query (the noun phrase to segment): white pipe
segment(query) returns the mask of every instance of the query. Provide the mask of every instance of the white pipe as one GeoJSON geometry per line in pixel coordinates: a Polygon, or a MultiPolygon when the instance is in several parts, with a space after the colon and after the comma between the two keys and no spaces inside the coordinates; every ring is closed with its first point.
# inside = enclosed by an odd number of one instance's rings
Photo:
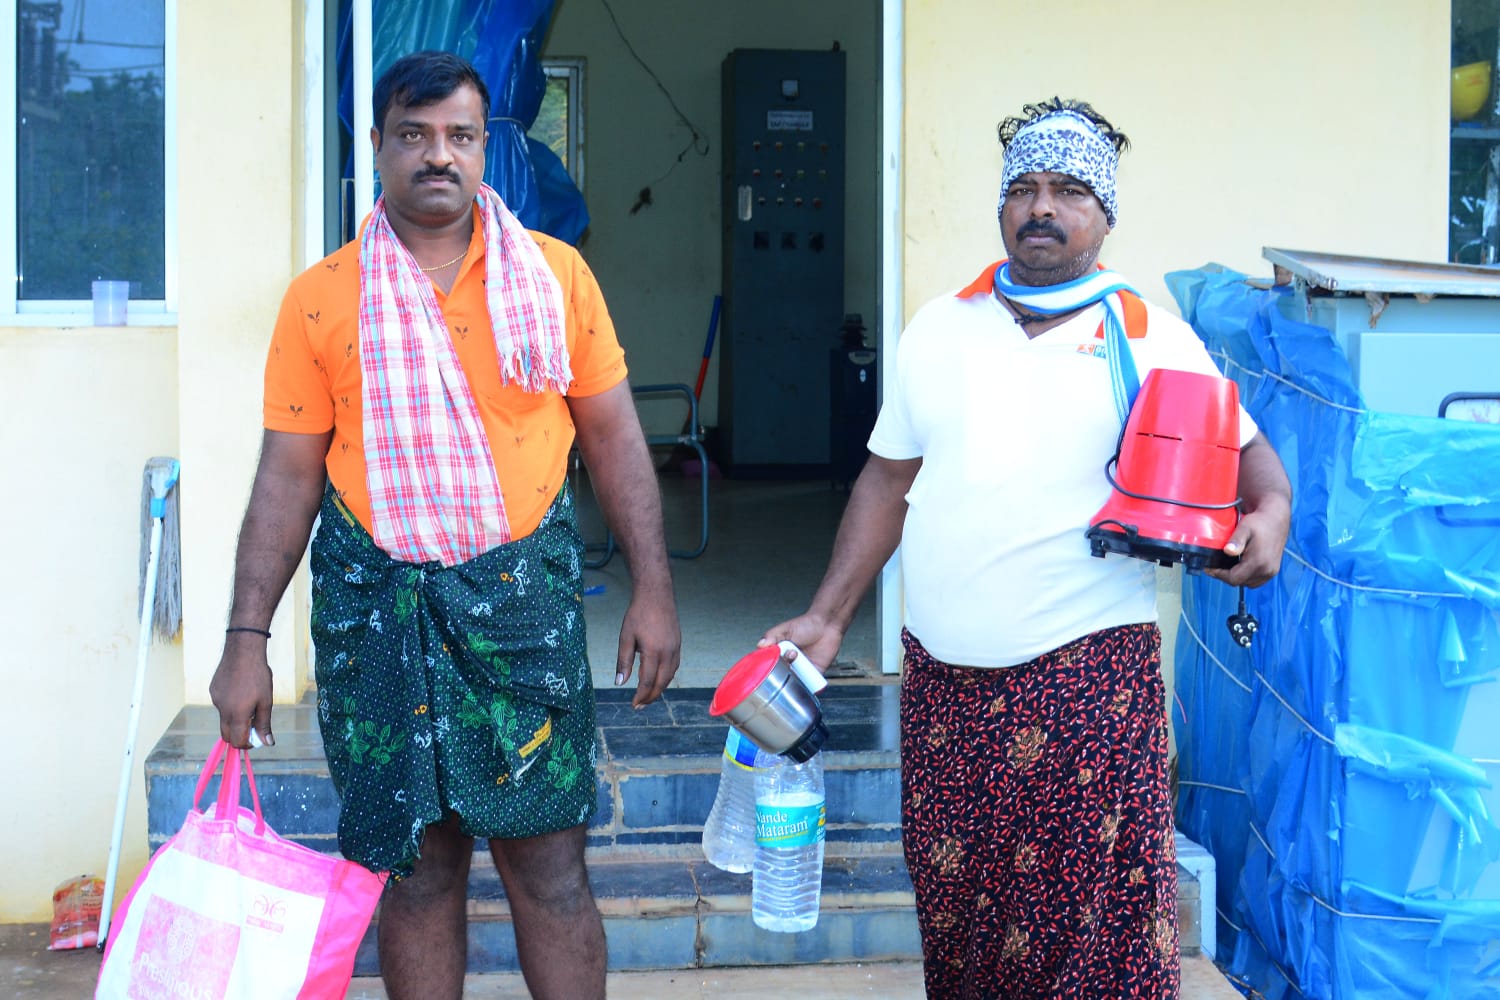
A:
{"type": "Polygon", "coordinates": [[[152,625],[164,527],[163,516],[153,516],[139,626],[136,670],[127,720],[127,726],[114,815],[96,946],[102,950],[107,942],[114,908],[114,895],[133,769],[133,762],[144,693],[148,656],[152,641],[152,625]]]}
{"type": "Polygon", "coordinates": [[[352,7],[353,116],[354,178],[355,193],[352,214],[355,220],[360,220],[374,207],[374,165],[373,150],[369,137],[373,122],[371,98],[373,84],[372,65],[372,0],[353,0],[352,7]]]}
{"type": "Polygon", "coordinates": [[[305,4],[303,22],[303,44],[302,94],[304,165],[303,217],[304,221],[302,267],[310,266],[325,255],[325,142],[325,16],[324,3],[310,0],[305,4]]]}
{"type": "MultiPolygon", "coordinates": [[[[904,0],[883,0],[881,94],[882,111],[881,138],[881,256],[879,274],[881,328],[877,388],[883,400],[884,388],[894,375],[896,345],[904,320],[903,308],[901,163],[903,138],[904,0]]],[[[879,662],[882,673],[899,673],[901,659],[900,636],[904,587],[898,551],[882,570],[877,582],[877,631],[879,638],[879,662]]]]}

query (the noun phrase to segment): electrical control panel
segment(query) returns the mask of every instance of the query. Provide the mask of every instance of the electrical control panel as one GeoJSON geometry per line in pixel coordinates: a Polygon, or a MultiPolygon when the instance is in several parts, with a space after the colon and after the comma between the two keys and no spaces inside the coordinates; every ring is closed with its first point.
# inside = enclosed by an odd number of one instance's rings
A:
{"type": "Polygon", "coordinates": [[[721,336],[719,423],[722,458],[731,475],[815,478],[826,474],[830,460],[829,350],[837,344],[844,305],[845,57],[842,51],[734,50],[723,62],[722,214],[724,231],[722,264],[723,324],[721,336]]]}

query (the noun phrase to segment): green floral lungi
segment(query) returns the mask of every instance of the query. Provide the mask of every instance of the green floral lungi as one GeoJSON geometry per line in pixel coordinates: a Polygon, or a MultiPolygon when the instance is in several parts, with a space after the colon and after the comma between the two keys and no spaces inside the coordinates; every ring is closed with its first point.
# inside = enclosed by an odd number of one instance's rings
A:
{"type": "Polygon", "coordinates": [[[332,778],[342,802],[337,834],[342,855],[377,871],[408,875],[417,859],[425,827],[457,813],[463,833],[479,838],[523,838],[570,828],[588,820],[596,810],[596,726],[582,606],[582,548],[571,494],[565,486],[533,533],[454,567],[397,561],[384,552],[328,488],[311,554],[313,587],[312,634],[315,643],[319,722],[332,778]]]}

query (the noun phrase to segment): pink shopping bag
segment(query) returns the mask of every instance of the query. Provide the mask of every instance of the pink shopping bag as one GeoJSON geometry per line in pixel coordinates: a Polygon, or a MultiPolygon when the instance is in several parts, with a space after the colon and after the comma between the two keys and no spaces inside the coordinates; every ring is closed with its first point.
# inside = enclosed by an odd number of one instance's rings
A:
{"type": "Polygon", "coordinates": [[[217,742],[200,776],[192,806],[181,829],[155,853],[114,914],[96,991],[96,1000],[153,1000],[157,998],[342,1000],[348,989],[356,953],[384,885],[384,878],[358,865],[285,840],[265,825],[248,754],[217,742]],[[198,803],[222,760],[225,767],[216,804],[198,812],[198,803]],[[254,811],[238,805],[241,766],[248,779],[254,811]]]}

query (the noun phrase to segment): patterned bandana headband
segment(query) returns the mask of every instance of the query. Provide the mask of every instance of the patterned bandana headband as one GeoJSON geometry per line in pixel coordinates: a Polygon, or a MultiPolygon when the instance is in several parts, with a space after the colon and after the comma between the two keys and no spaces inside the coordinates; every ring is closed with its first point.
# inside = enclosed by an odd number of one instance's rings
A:
{"type": "Polygon", "coordinates": [[[1114,228],[1117,216],[1115,182],[1118,154],[1113,143],[1088,119],[1075,111],[1061,110],[1037,119],[1018,130],[1005,151],[999,206],[1002,211],[1008,187],[1023,173],[1052,172],[1067,174],[1086,183],[1102,204],[1109,227],[1114,228]]]}

